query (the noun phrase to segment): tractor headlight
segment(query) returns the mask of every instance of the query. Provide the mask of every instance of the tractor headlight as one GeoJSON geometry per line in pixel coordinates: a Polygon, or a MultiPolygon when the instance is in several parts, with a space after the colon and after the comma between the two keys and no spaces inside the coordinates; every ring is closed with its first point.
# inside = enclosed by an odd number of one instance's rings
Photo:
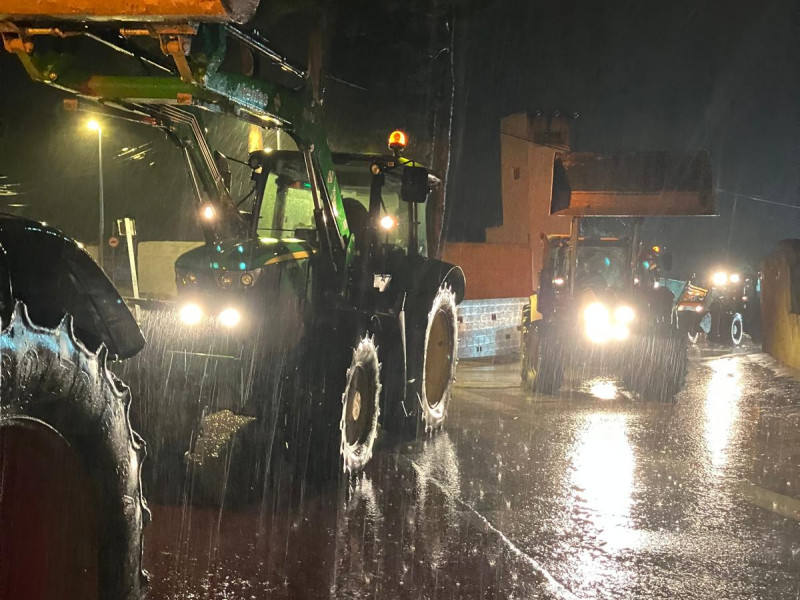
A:
{"type": "Polygon", "coordinates": [[[589,325],[589,323],[602,324],[608,324],[610,318],[610,314],[606,306],[599,302],[595,302],[586,307],[584,311],[584,318],[589,325]]]}
{"type": "Polygon", "coordinates": [[[179,317],[182,323],[192,326],[197,324],[202,320],[203,314],[203,310],[198,304],[192,303],[187,303],[182,306],[179,311],[179,317]]]}
{"type": "Polygon", "coordinates": [[[631,307],[622,305],[618,307],[615,311],[614,315],[616,322],[627,325],[633,321],[635,317],[635,312],[631,307]]]}
{"type": "Polygon", "coordinates": [[[616,308],[612,314],[608,307],[598,301],[586,307],[583,312],[586,337],[593,343],[605,343],[611,340],[623,341],[629,337],[630,333],[629,325],[635,318],[635,312],[631,307],[623,305],[616,308]]]}
{"type": "Polygon", "coordinates": [[[241,313],[237,309],[233,308],[227,308],[222,311],[219,315],[219,321],[221,325],[228,328],[232,328],[239,324],[241,320],[241,313]]]}
{"type": "Polygon", "coordinates": [[[712,283],[716,286],[721,286],[725,285],[728,281],[728,274],[720,271],[713,274],[712,279],[712,283]]]}
{"type": "Polygon", "coordinates": [[[611,322],[611,316],[607,307],[601,303],[595,302],[586,307],[584,310],[585,332],[588,339],[595,343],[603,343],[610,339],[612,331],[611,322]]]}

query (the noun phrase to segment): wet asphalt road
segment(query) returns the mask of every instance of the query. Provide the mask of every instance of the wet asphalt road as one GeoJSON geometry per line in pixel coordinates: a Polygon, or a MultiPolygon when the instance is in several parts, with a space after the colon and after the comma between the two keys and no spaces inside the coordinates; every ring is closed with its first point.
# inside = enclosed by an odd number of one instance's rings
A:
{"type": "Polygon", "coordinates": [[[149,599],[375,598],[648,598],[713,599],[800,598],[800,380],[776,374],[769,360],[755,352],[706,349],[693,353],[687,387],[672,405],[632,397],[610,380],[567,381],[559,396],[533,397],[518,387],[518,364],[462,361],[447,428],[436,436],[400,447],[387,443],[360,478],[289,490],[279,480],[260,505],[220,511],[212,508],[153,506],[154,520],[147,530],[145,562],[153,577],[149,599]]]}

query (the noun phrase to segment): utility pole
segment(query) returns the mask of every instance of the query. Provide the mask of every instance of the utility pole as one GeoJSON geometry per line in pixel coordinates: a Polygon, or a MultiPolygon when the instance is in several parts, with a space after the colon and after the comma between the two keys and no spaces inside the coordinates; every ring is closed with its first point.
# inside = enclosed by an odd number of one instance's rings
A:
{"type": "Polygon", "coordinates": [[[99,214],[98,231],[99,235],[98,246],[98,264],[102,269],[104,265],[103,257],[104,241],[104,188],[103,175],[102,152],[102,128],[96,120],[93,119],[88,122],[88,128],[93,131],[96,131],[98,135],[98,163],[99,185],[99,214]]]}

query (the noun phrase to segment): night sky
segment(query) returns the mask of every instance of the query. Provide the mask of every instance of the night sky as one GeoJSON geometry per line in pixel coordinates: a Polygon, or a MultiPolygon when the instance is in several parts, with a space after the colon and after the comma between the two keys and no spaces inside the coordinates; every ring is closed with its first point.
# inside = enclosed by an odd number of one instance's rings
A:
{"type": "MultiPolygon", "coordinates": [[[[711,150],[720,216],[715,218],[651,220],[647,234],[674,250],[677,275],[723,262],[730,227],[733,192],[739,194],[731,257],[755,265],[782,238],[800,236],[800,211],[746,199],[746,195],[792,205],[800,205],[800,57],[797,3],[785,0],[766,3],[674,1],[667,3],[581,1],[554,3],[522,1],[468,2],[455,4],[455,56],[456,91],[454,141],[448,198],[447,235],[452,240],[481,240],[484,227],[500,224],[499,123],[501,116],[527,109],[580,113],[573,125],[573,149],[582,151],[657,150],[711,150]]],[[[435,105],[418,65],[449,59],[418,36],[427,25],[425,3],[342,3],[330,26],[328,70],[357,87],[328,82],[329,118],[334,146],[345,149],[381,147],[349,133],[361,122],[372,138],[379,129],[404,124],[420,140],[435,105]]],[[[0,64],[0,189],[18,191],[19,196],[0,196],[0,202],[27,203],[26,214],[52,222],[89,242],[96,228],[96,138],[83,129],[81,119],[60,109],[60,93],[28,82],[16,59],[3,53],[0,64]]],[[[128,213],[139,217],[142,239],[191,238],[197,234],[189,191],[176,149],[154,131],[121,125],[107,132],[105,143],[108,218],[128,213]]],[[[437,2],[436,10],[446,16],[450,5],[437,2]]]]}

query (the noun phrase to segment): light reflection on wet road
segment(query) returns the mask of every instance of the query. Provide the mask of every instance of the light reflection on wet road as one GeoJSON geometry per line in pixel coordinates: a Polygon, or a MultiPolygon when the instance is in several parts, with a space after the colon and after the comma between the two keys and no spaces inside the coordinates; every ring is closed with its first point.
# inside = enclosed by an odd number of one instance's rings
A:
{"type": "Polygon", "coordinates": [[[463,361],[446,431],[432,438],[402,447],[384,448],[360,479],[304,488],[302,501],[288,500],[291,483],[280,478],[262,505],[228,510],[154,506],[154,521],[147,530],[146,563],[153,576],[149,598],[675,598],[800,598],[800,382],[778,376],[763,366],[761,356],[706,354],[694,356],[687,387],[674,404],[659,404],[633,398],[609,379],[592,380],[554,397],[529,397],[517,387],[517,366],[463,361]]]}

